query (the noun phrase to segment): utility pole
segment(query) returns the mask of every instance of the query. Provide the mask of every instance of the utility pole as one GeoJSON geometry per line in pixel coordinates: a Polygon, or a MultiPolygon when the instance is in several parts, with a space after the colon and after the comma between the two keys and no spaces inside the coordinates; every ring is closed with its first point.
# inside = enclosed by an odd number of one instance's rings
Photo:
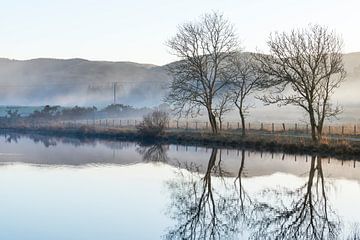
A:
{"type": "Polygon", "coordinates": [[[116,104],[116,89],[117,83],[115,82],[113,82],[113,104],[116,104]]]}

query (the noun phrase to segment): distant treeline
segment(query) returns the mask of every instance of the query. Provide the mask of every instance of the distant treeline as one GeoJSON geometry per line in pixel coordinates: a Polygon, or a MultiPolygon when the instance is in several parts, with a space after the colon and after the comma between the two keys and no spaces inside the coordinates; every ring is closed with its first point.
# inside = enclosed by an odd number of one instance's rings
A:
{"type": "MultiPolygon", "coordinates": [[[[13,109],[9,108],[6,112],[6,114],[4,117],[0,117],[0,119],[4,121],[15,120],[75,120],[99,118],[116,118],[141,117],[144,115],[148,114],[154,110],[153,108],[144,107],[142,108],[136,108],[132,106],[123,104],[112,104],[100,109],[94,106],[90,107],[82,107],[78,106],[70,107],[53,106],[47,105],[39,110],[35,110],[31,113],[25,116],[20,113],[18,109],[13,109]]],[[[159,106],[162,110],[166,110],[167,106],[164,104],[159,106]]]]}

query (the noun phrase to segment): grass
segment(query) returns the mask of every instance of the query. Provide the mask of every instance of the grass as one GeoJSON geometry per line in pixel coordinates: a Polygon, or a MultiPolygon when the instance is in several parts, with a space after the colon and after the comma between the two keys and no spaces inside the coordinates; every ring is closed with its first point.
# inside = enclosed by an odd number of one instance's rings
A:
{"type": "Polygon", "coordinates": [[[314,145],[309,137],[293,135],[273,134],[264,134],[253,132],[244,137],[237,131],[225,131],[215,135],[207,131],[199,130],[167,129],[162,135],[152,139],[146,139],[138,133],[136,129],[124,127],[120,128],[116,127],[80,126],[49,125],[47,126],[28,126],[24,125],[15,127],[1,128],[5,131],[13,131],[19,133],[37,133],[45,135],[67,136],[81,138],[103,138],[115,140],[137,141],[141,142],[143,141],[170,144],[194,145],[208,147],[244,148],[263,151],[292,153],[301,154],[315,154],[327,157],[335,157],[339,159],[345,159],[360,160],[360,142],[339,138],[332,139],[325,136],[323,140],[319,145],[314,145]]]}

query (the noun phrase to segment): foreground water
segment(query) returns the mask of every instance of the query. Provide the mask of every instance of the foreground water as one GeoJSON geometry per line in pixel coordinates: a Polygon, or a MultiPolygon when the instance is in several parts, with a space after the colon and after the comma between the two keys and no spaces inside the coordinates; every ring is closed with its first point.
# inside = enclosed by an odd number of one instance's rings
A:
{"type": "Polygon", "coordinates": [[[135,143],[48,137],[37,135],[1,134],[0,142],[0,239],[68,239],[239,239],[358,239],[360,231],[360,170],[354,161],[343,161],[315,156],[296,156],[235,150],[216,149],[170,145],[140,145],[135,143]]]}

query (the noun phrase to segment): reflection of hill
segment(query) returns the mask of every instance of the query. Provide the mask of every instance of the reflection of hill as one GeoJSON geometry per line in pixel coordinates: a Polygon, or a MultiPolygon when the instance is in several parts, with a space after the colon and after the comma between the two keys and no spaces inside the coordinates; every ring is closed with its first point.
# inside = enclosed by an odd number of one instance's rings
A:
{"type": "MultiPolygon", "coordinates": [[[[246,177],[253,177],[271,175],[278,172],[301,176],[308,171],[311,158],[310,156],[301,156],[255,152],[245,151],[245,155],[248,160],[245,164],[243,171],[246,177]]],[[[206,157],[209,153],[210,149],[179,146],[171,146],[168,156],[171,159],[170,164],[177,164],[177,160],[180,164],[187,165],[192,162],[196,162],[202,172],[206,172],[206,157]]],[[[323,162],[324,175],[327,177],[354,179],[360,180],[360,169],[356,167],[357,162],[351,161],[341,161],[329,158],[320,160],[323,162]]],[[[242,150],[231,150],[221,149],[222,155],[223,169],[233,177],[237,175],[237,171],[241,163],[242,150]]]]}
{"type": "MultiPolygon", "coordinates": [[[[6,134],[0,136],[0,162],[23,162],[33,164],[62,165],[108,164],[134,164],[142,162],[163,162],[169,165],[185,168],[196,162],[199,172],[205,173],[207,168],[208,155],[212,149],[171,145],[170,146],[152,145],[138,145],[134,143],[105,140],[83,139],[64,137],[52,137],[36,134],[32,135],[6,134]]],[[[310,156],[299,156],[254,152],[244,151],[247,160],[243,166],[242,172],[245,178],[251,177],[271,175],[278,172],[301,176],[308,171],[311,160],[310,156]]],[[[325,177],[352,179],[360,180],[360,170],[354,161],[341,161],[334,159],[321,159],[323,170],[325,177]]],[[[220,149],[218,150],[221,161],[222,171],[226,173],[226,176],[237,177],[243,152],[240,150],[232,150],[220,149]]]]}
{"type": "Polygon", "coordinates": [[[70,165],[77,166],[89,164],[119,164],[123,165],[141,162],[141,159],[134,150],[136,144],[127,142],[113,141],[107,141],[88,139],[66,138],[68,137],[50,137],[42,135],[25,135],[8,134],[4,135],[0,135],[5,139],[0,144],[0,162],[22,162],[32,164],[57,165],[70,165]]]}

